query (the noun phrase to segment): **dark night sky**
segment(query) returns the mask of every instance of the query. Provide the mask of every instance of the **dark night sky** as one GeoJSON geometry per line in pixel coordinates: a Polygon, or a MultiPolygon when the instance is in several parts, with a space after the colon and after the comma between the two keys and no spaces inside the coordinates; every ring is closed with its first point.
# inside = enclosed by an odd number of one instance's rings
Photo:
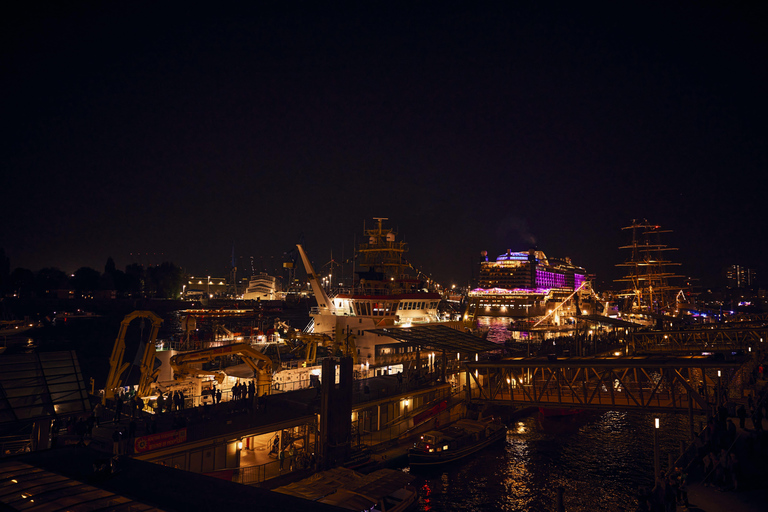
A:
{"type": "Polygon", "coordinates": [[[122,269],[136,252],[160,253],[192,273],[226,275],[233,243],[237,256],[277,262],[303,236],[316,266],[350,252],[354,239],[375,216],[387,217],[411,246],[409,260],[444,282],[466,283],[481,249],[494,256],[508,249],[527,250],[532,240],[549,256],[568,256],[604,281],[617,277],[625,226],[642,217],[673,230],[664,241],[680,249],[672,258],[682,263],[681,271],[715,287],[723,266],[738,262],[768,273],[764,205],[768,182],[766,107],[768,48],[766,8],[756,2],[675,4],[619,2],[601,6],[541,4],[526,9],[498,3],[455,2],[425,3],[357,2],[354,8],[263,6],[241,10],[151,2],[82,3],[60,8],[32,2],[22,12],[3,14],[0,83],[4,133],[0,147],[2,178],[0,242],[15,269],[57,266],[69,272],[86,265],[102,270],[110,255],[122,269]]]}

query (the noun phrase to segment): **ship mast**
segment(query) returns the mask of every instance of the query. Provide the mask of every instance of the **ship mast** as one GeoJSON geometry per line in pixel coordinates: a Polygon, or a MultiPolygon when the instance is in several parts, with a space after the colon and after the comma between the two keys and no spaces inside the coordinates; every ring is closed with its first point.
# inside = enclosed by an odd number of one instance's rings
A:
{"type": "Polygon", "coordinates": [[[657,313],[666,310],[673,309],[675,305],[675,292],[680,288],[669,285],[669,279],[683,277],[667,271],[665,267],[681,264],[672,262],[666,258],[665,252],[678,250],[661,243],[661,235],[672,230],[662,230],[659,225],[650,224],[647,220],[633,220],[632,225],[622,228],[622,230],[631,230],[631,243],[618,249],[628,249],[630,253],[629,258],[616,266],[627,268],[627,274],[621,278],[614,281],[625,283],[625,288],[619,292],[618,296],[623,297],[631,301],[632,309],[657,313]]]}

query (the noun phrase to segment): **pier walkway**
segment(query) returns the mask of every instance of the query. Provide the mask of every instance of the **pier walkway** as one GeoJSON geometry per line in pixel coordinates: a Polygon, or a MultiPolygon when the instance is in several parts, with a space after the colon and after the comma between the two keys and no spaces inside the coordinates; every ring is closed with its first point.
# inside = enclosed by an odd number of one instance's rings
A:
{"type": "MultiPolygon", "coordinates": [[[[706,427],[688,448],[674,463],[676,468],[684,468],[689,477],[688,496],[689,506],[683,510],[707,512],[755,512],[768,510],[768,418],[752,415],[749,407],[751,399],[742,398],[729,403],[730,408],[723,407],[719,409],[720,416],[710,419],[706,427]],[[742,422],[735,413],[736,407],[744,405],[747,415],[742,422]],[[759,429],[754,422],[755,418],[760,420],[759,429]]],[[[768,398],[768,381],[761,377],[755,381],[748,391],[755,400],[753,405],[762,411],[768,398]]],[[[667,470],[674,465],[670,456],[667,470]]]]}
{"type": "MultiPolygon", "coordinates": [[[[714,474],[707,477],[703,472],[703,468],[698,467],[692,472],[690,484],[688,490],[689,506],[687,510],[694,512],[763,512],[768,509],[768,460],[760,458],[756,451],[757,436],[751,419],[747,419],[744,430],[737,426],[737,439],[733,446],[741,465],[742,489],[736,490],[729,486],[720,487],[712,482],[714,474]]],[[[763,443],[768,431],[768,419],[762,419],[763,433],[763,443]]]]}

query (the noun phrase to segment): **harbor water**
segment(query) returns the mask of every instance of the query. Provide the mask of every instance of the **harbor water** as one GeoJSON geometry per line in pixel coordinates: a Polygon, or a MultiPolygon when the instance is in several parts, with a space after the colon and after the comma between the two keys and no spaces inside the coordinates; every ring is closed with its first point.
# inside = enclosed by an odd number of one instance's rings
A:
{"type": "Polygon", "coordinates": [[[537,413],[509,424],[506,441],[444,468],[430,472],[413,472],[419,495],[419,511],[557,511],[557,487],[564,488],[563,500],[566,511],[635,511],[639,487],[653,487],[654,416],[660,418],[659,441],[662,472],[666,469],[669,453],[676,459],[680,451],[680,440],[687,441],[689,430],[688,418],[684,415],[652,415],[644,413],[609,411],[542,420],[537,413]]]}

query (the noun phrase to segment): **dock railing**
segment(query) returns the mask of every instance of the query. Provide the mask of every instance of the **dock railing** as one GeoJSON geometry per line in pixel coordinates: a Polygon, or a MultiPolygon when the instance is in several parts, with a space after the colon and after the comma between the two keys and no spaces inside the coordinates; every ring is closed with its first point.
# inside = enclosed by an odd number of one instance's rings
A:
{"type": "Polygon", "coordinates": [[[299,450],[292,464],[288,457],[282,461],[282,470],[281,467],[281,461],[275,460],[257,465],[235,468],[233,472],[232,481],[246,485],[255,485],[277,477],[286,475],[292,472],[308,467],[309,461],[306,459],[304,450],[299,450]]]}
{"type": "Polygon", "coordinates": [[[0,457],[12,456],[15,455],[30,452],[32,445],[29,437],[21,439],[23,438],[0,439],[0,457]]]}

